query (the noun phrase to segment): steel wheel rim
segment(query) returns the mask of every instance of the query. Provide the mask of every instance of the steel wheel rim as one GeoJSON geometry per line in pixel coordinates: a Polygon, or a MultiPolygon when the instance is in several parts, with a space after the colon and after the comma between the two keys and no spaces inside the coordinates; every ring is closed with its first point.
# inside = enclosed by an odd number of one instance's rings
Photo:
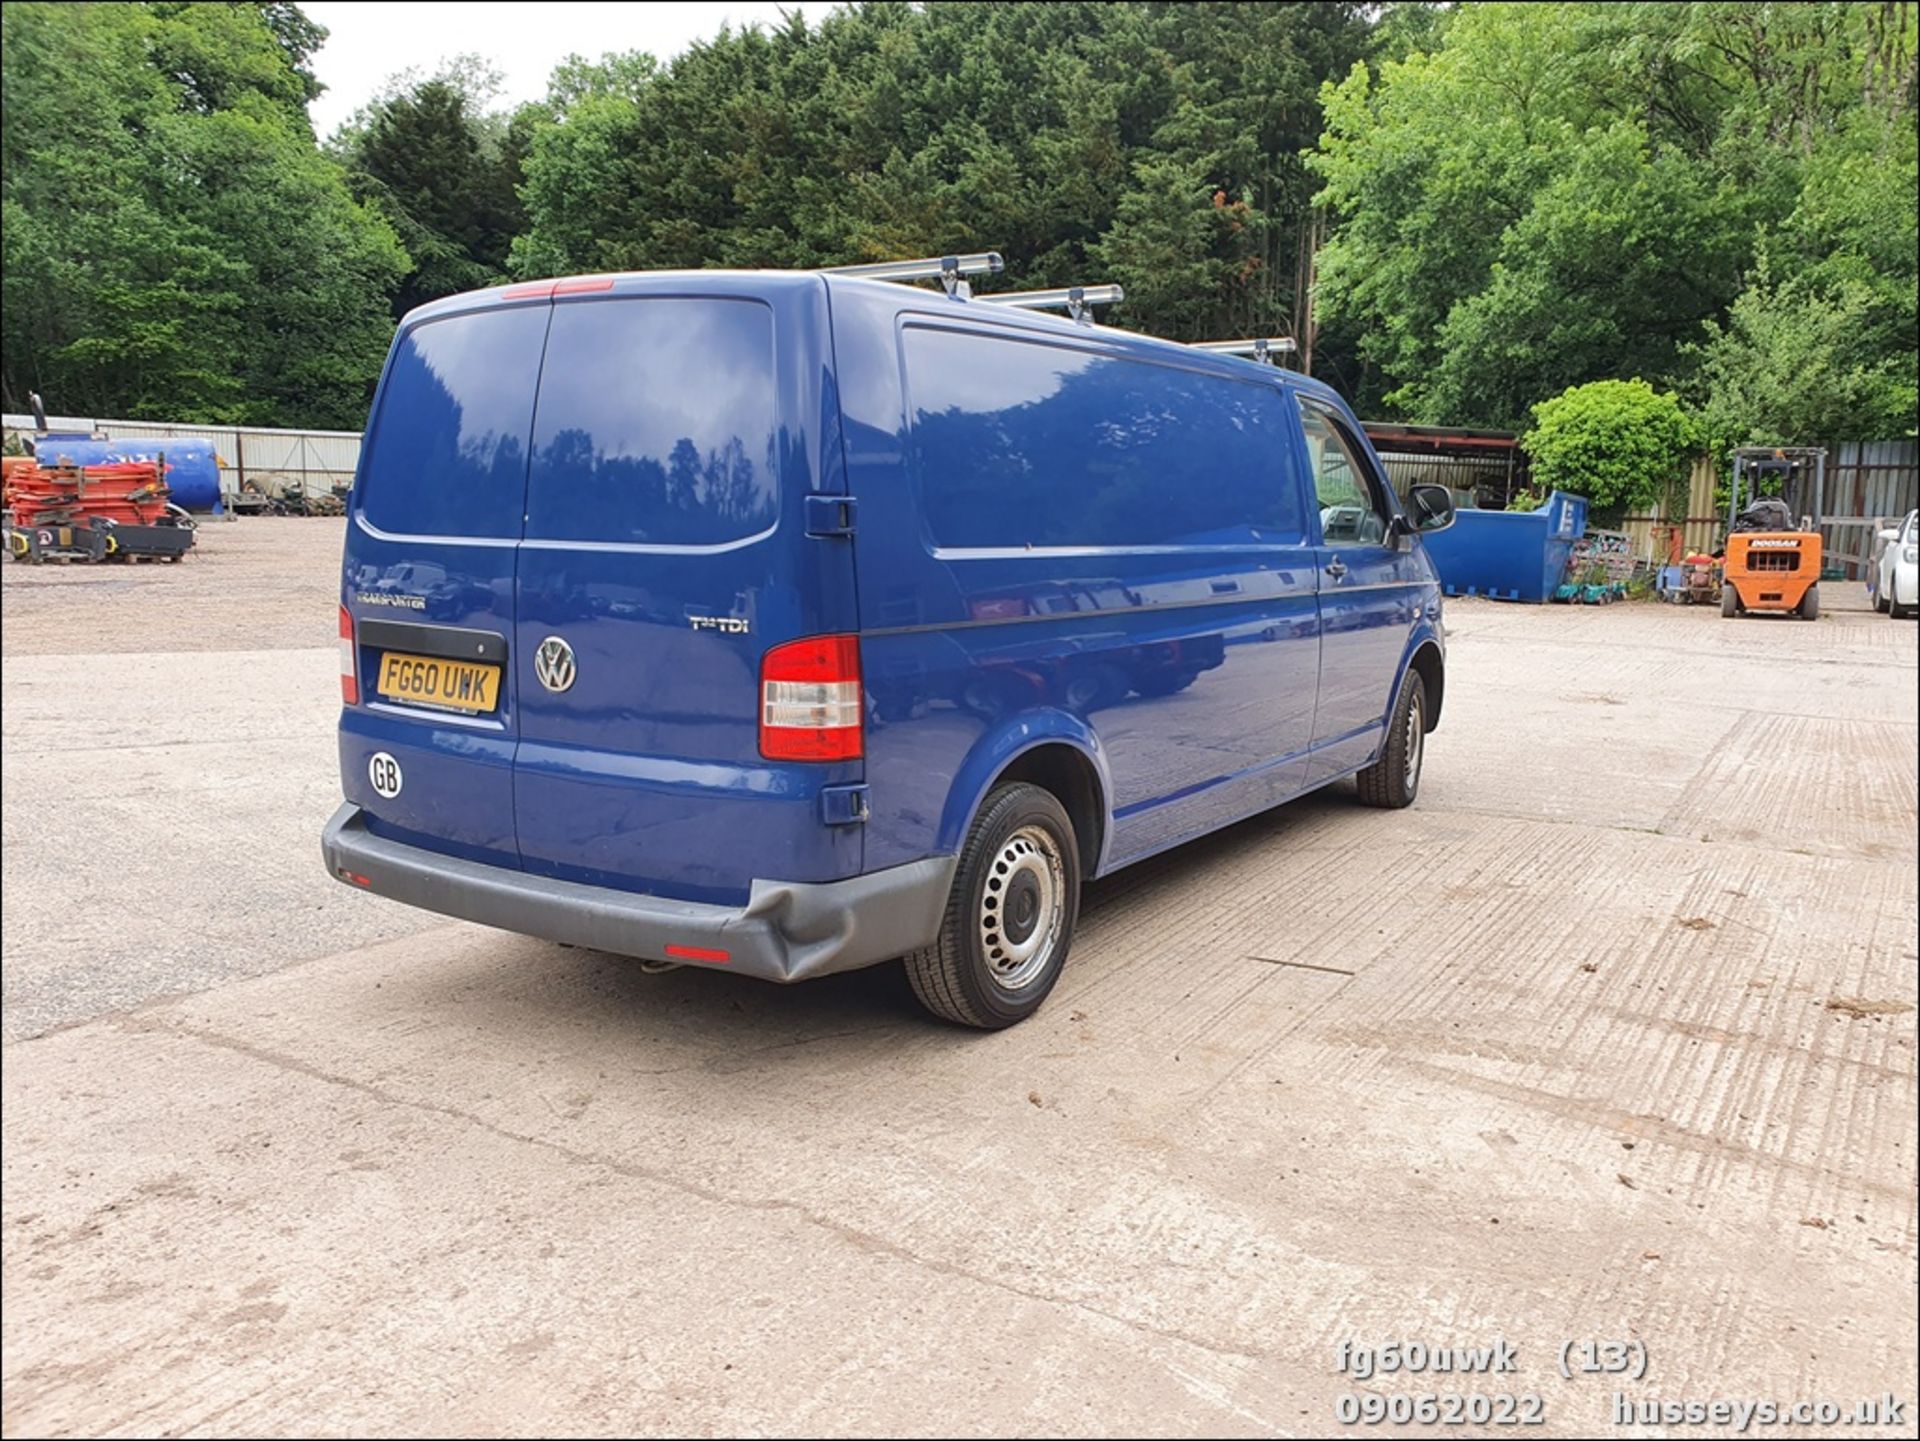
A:
{"type": "Polygon", "coordinates": [[[1056,949],[1064,922],[1066,883],[1064,866],[1057,840],[1043,827],[1029,824],[1014,831],[988,865],[978,910],[977,930],[989,973],[997,986],[1006,991],[1018,991],[1034,983],[1044,973],[1056,949]]]}
{"type": "Polygon", "coordinates": [[[1421,704],[1417,696],[1411,702],[1408,708],[1406,743],[1405,782],[1407,791],[1411,793],[1417,785],[1423,756],[1424,730],[1421,704]]]}

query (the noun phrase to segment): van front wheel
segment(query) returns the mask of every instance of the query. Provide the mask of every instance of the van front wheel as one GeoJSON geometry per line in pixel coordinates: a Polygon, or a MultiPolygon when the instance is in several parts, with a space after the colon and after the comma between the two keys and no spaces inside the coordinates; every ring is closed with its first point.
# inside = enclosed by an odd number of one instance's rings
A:
{"type": "Polygon", "coordinates": [[[998,787],[989,795],[962,848],[948,904],[936,942],[904,957],[907,973],[916,996],[927,1009],[946,1020],[982,1029],[1002,1029],[1036,1012],[1056,983],[1071,944],[1079,906],[1080,866],[1073,824],[1053,794],[1029,783],[998,787]]]}
{"type": "Polygon", "coordinates": [[[1358,796],[1367,805],[1384,808],[1402,808],[1410,805],[1417,795],[1424,752],[1425,720],[1424,681],[1417,671],[1409,670],[1389,721],[1381,752],[1375,763],[1357,774],[1358,796]]]}

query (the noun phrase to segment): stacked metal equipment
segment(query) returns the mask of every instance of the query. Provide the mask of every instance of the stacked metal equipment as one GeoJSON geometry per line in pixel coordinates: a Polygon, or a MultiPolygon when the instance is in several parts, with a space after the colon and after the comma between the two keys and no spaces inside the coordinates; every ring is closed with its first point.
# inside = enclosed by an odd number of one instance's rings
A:
{"type": "Polygon", "coordinates": [[[52,558],[87,561],[157,558],[177,562],[195,542],[194,522],[170,503],[163,455],[151,460],[92,466],[16,464],[6,470],[4,523],[8,553],[16,560],[36,563],[52,558]]]}

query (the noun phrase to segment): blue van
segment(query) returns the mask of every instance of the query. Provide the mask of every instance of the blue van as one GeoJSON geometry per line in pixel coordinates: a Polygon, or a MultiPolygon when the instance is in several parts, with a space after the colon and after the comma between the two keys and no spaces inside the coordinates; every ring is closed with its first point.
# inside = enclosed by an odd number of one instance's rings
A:
{"type": "Polygon", "coordinates": [[[484,290],[422,306],[401,323],[375,396],[350,507],[339,612],[343,804],[324,831],[325,865],[342,882],[448,915],[602,951],[793,981],[902,957],[922,1003],[954,1023],[1003,1028],[1035,1011],[1057,981],[1073,938],[1081,883],[1351,775],[1368,805],[1407,806],[1445,693],[1441,590],[1420,536],[1453,518],[1445,489],[1416,486],[1403,511],[1352,413],[1327,386],[1265,364],[903,284],[824,273],[700,272],[585,277],[484,290]]]}

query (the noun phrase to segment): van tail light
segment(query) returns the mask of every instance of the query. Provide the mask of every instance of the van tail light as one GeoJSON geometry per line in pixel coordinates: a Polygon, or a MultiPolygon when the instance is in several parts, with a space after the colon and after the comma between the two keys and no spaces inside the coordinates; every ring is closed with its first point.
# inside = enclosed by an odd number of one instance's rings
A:
{"type": "Polygon", "coordinates": [[[863,755],[863,696],[856,634],[811,637],[774,647],[762,659],[759,746],[764,758],[778,760],[831,761],[857,759],[863,755]]]}
{"type": "Polygon", "coordinates": [[[340,677],[342,704],[355,705],[359,704],[359,693],[357,680],[357,652],[352,616],[343,604],[339,609],[339,648],[341,672],[340,677]]]}

